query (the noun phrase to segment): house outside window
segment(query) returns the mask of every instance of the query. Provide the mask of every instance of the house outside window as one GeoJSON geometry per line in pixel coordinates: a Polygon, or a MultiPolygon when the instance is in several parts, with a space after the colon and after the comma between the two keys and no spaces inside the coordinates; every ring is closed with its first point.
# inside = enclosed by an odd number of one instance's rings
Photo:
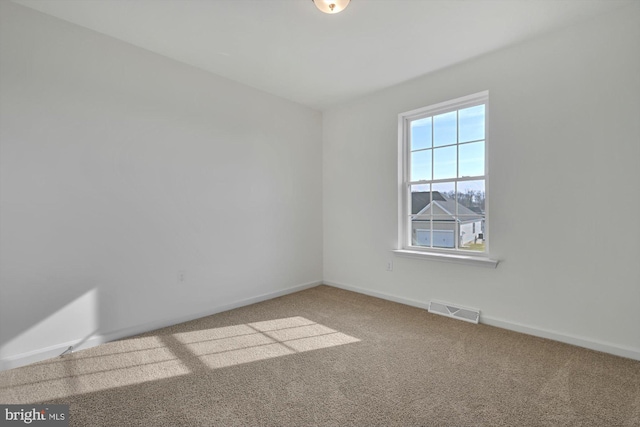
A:
{"type": "Polygon", "coordinates": [[[483,92],[450,101],[400,114],[399,118],[400,154],[400,174],[401,178],[399,199],[400,225],[400,249],[427,252],[462,253],[466,255],[486,256],[488,247],[487,218],[488,213],[487,192],[487,138],[488,92],[483,92]]]}

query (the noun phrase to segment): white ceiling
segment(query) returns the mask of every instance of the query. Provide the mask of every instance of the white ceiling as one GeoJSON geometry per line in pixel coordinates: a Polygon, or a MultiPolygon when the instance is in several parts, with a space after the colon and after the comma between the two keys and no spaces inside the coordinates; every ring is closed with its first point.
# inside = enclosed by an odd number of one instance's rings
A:
{"type": "Polygon", "coordinates": [[[15,0],[15,2],[250,86],[320,110],[348,100],[537,36],[541,34],[631,3],[637,0],[353,0],[346,10],[336,15],[327,15],[316,9],[310,0],[15,0]]]}

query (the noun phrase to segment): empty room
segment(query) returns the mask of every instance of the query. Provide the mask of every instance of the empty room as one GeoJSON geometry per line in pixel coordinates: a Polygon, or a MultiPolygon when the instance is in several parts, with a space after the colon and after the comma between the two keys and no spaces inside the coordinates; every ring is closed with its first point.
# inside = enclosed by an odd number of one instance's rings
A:
{"type": "Polygon", "coordinates": [[[117,426],[640,426],[640,227],[634,225],[640,216],[640,1],[625,0],[0,0],[0,425],[117,426]]]}

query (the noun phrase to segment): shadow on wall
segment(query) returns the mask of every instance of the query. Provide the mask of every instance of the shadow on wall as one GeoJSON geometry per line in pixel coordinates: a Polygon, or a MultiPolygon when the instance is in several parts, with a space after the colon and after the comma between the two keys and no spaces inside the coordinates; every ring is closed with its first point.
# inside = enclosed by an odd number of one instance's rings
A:
{"type": "Polygon", "coordinates": [[[17,301],[7,298],[3,304],[1,322],[2,326],[0,346],[0,370],[8,369],[47,357],[56,356],[67,350],[70,345],[76,348],[87,341],[99,331],[100,321],[99,293],[97,288],[76,290],[70,302],[68,292],[64,301],[61,297],[53,296],[51,291],[47,292],[47,297],[41,298],[36,294],[29,295],[27,300],[17,301]]]}

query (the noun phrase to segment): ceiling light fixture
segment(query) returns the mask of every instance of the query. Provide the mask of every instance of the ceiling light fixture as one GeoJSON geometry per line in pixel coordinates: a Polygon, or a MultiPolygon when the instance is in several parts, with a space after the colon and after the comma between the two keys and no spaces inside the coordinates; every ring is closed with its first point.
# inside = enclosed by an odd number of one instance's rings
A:
{"type": "Polygon", "coordinates": [[[323,12],[329,14],[333,14],[338,13],[345,9],[349,5],[350,0],[312,0],[318,9],[323,12]]]}

